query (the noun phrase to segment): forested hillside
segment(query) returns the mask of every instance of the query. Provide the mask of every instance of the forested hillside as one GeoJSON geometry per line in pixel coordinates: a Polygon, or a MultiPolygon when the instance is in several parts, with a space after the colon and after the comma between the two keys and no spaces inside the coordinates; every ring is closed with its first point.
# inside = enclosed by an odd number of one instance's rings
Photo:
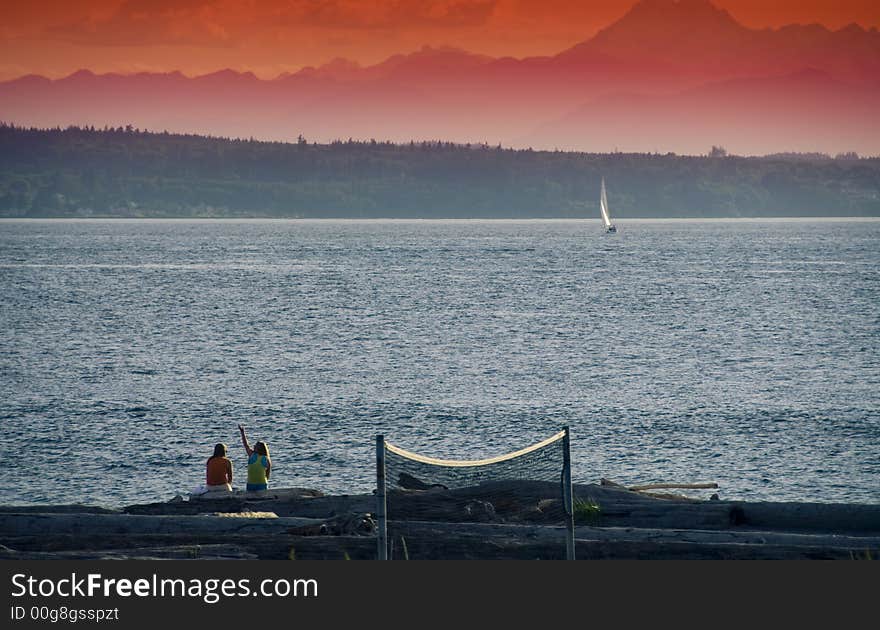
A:
{"type": "Polygon", "coordinates": [[[350,141],[325,144],[264,142],[140,131],[132,128],[27,129],[0,124],[0,217],[383,217],[452,218],[597,217],[600,179],[606,180],[612,213],[619,219],[645,217],[858,216],[880,216],[880,159],[852,155],[790,154],[762,157],[732,157],[717,149],[706,156],[617,153],[603,154],[514,150],[482,145],[459,145],[441,142],[400,144],[350,141]]]}

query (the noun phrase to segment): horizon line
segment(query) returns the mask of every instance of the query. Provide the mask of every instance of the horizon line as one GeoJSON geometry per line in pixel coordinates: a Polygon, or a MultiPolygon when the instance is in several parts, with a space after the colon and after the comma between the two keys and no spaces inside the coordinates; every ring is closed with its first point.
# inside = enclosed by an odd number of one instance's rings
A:
{"type": "MultiPolygon", "coordinates": [[[[0,222],[10,223],[43,222],[149,222],[157,223],[170,222],[264,223],[324,223],[333,222],[356,223],[370,222],[401,223],[447,223],[454,222],[487,223],[595,223],[602,226],[601,219],[589,217],[479,218],[462,218],[340,217],[159,217],[111,217],[0,217],[0,222]]],[[[815,222],[831,223],[842,222],[880,222],[880,216],[870,215],[868,216],[781,216],[743,217],[636,217],[619,219],[615,216],[615,223],[626,224],[662,222],[676,222],[680,223],[697,222],[794,222],[802,223],[815,222]]]]}

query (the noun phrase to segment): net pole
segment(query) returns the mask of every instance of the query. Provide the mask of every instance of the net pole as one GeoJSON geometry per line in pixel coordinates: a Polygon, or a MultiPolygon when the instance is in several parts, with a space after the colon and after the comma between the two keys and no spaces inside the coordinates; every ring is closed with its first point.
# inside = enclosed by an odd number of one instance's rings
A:
{"type": "Polygon", "coordinates": [[[566,531],[566,560],[575,560],[574,520],[570,448],[570,438],[569,427],[565,425],[563,440],[563,502],[565,509],[566,531]]]}
{"type": "Polygon", "coordinates": [[[377,481],[376,496],[377,506],[376,510],[377,514],[377,560],[388,560],[387,529],[387,512],[385,466],[385,457],[386,451],[384,437],[383,435],[376,435],[376,467],[377,481]]]}

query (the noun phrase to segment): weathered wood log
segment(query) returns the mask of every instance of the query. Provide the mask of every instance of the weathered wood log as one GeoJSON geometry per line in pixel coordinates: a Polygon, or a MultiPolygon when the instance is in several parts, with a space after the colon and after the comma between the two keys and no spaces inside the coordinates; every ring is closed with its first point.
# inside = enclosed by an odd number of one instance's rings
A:
{"type": "MultiPolygon", "coordinates": [[[[647,542],[687,542],[691,543],[769,545],[818,547],[837,547],[848,550],[867,549],[880,549],[880,536],[847,536],[832,534],[811,534],[767,531],[735,530],[718,531],[709,530],[585,527],[575,527],[575,537],[579,540],[647,542]]],[[[563,540],[565,528],[545,526],[464,523],[400,522],[391,521],[389,525],[389,535],[419,535],[440,540],[467,538],[490,541],[505,538],[525,540],[563,540]]]]}
{"type": "Polygon", "coordinates": [[[675,493],[664,493],[648,491],[639,491],[640,494],[650,497],[659,499],[695,503],[700,503],[704,500],[675,493]]]}
{"type": "Polygon", "coordinates": [[[103,560],[146,559],[150,560],[169,559],[198,559],[203,560],[258,559],[257,555],[246,551],[237,546],[225,544],[211,544],[207,545],[191,545],[151,546],[117,549],[84,549],[68,551],[19,551],[5,547],[0,548],[0,559],[15,560],[103,560]]]}
{"type": "MultiPolygon", "coordinates": [[[[594,540],[577,537],[576,542],[576,558],[581,559],[848,559],[864,557],[876,557],[877,551],[861,544],[851,547],[836,545],[787,544],[783,542],[761,543],[752,544],[739,542],[678,540],[665,539],[653,540],[646,538],[629,540],[625,539],[594,540]]],[[[546,538],[496,537],[488,539],[478,536],[466,536],[454,539],[439,538],[436,532],[396,531],[392,540],[405,542],[408,558],[414,559],[564,559],[565,547],[561,532],[555,540],[546,538]]],[[[399,544],[397,553],[392,553],[392,559],[401,559],[399,544]]]]}
{"type": "Polygon", "coordinates": [[[47,538],[53,535],[66,534],[87,537],[114,535],[124,535],[132,537],[162,534],[176,536],[182,541],[191,541],[211,537],[236,536],[271,537],[279,534],[305,536],[374,536],[376,525],[370,514],[349,514],[327,519],[310,519],[294,517],[250,518],[199,515],[193,516],[140,516],[120,514],[109,515],[77,514],[1,514],[0,519],[0,541],[36,532],[47,538]]]}
{"type": "Polygon", "coordinates": [[[186,516],[139,516],[124,514],[11,514],[0,514],[0,534],[7,536],[21,535],[30,532],[40,532],[44,534],[81,534],[85,535],[106,534],[174,534],[184,532],[191,534],[261,534],[282,533],[291,528],[323,524],[324,520],[293,517],[256,519],[246,518],[224,518],[204,515],[186,516]]]}
{"type": "MultiPolygon", "coordinates": [[[[607,526],[702,528],[723,529],[729,527],[793,528],[807,530],[880,532],[880,506],[839,504],[773,503],[758,503],[659,498],[614,485],[574,484],[575,500],[589,500],[599,505],[599,524],[607,526]]],[[[548,522],[558,518],[558,485],[551,482],[499,482],[455,490],[397,491],[389,493],[389,513],[392,517],[428,520],[463,521],[486,520],[491,512],[487,509],[478,511],[465,509],[472,500],[492,504],[496,521],[548,522]]],[[[305,498],[274,499],[258,502],[250,502],[240,498],[210,501],[188,501],[128,507],[125,512],[135,514],[192,514],[223,511],[270,510],[283,517],[330,518],[340,515],[373,512],[376,498],[372,495],[340,495],[305,498]]]]}
{"type": "MultiPolygon", "coordinates": [[[[724,532],[684,530],[651,530],[616,528],[579,528],[575,532],[578,558],[616,558],[647,559],[674,558],[806,559],[810,558],[843,559],[863,557],[877,557],[880,552],[880,537],[848,537],[825,535],[802,535],[767,532],[724,532]]],[[[523,557],[536,552],[543,558],[564,557],[564,528],[469,524],[392,523],[389,529],[389,538],[404,539],[411,559],[442,557],[509,557],[523,557]]]]}
{"type": "Polygon", "coordinates": [[[623,490],[627,490],[626,486],[615,482],[604,477],[600,479],[600,485],[604,487],[609,487],[621,489],[623,490]]]}
{"type": "Polygon", "coordinates": [[[719,487],[717,483],[712,482],[710,483],[691,483],[687,484],[681,483],[658,483],[630,486],[628,488],[629,490],[638,492],[643,490],[664,489],[716,489],[719,487]]]}
{"type": "Polygon", "coordinates": [[[637,506],[607,502],[599,504],[600,508],[598,523],[603,526],[620,527],[691,529],[726,529],[736,525],[739,516],[738,505],[722,503],[693,503],[687,502],[637,506]]]}
{"type": "Polygon", "coordinates": [[[189,501],[232,499],[246,501],[272,501],[320,497],[325,495],[321,491],[307,488],[288,487],[286,488],[270,488],[266,490],[256,491],[249,491],[237,490],[228,493],[224,492],[208,492],[204,494],[189,495],[189,501]]]}
{"type": "Polygon", "coordinates": [[[60,504],[58,505],[22,505],[0,506],[0,513],[77,513],[100,514],[119,514],[122,510],[106,508],[98,506],[77,504],[60,504]]]}
{"type": "MultiPolygon", "coordinates": [[[[285,496],[279,489],[277,498],[270,497],[256,501],[241,494],[216,498],[202,498],[198,500],[156,503],[128,506],[123,511],[130,514],[164,514],[191,515],[218,512],[239,512],[247,510],[273,511],[281,517],[292,516],[315,518],[327,518],[346,513],[371,512],[375,510],[375,496],[371,494],[324,496],[303,496],[300,492],[285,496]]],[[[447,491],[435,489],[427,491],[396,491],[392,494],[412,510],[435,510],[438,515],[458,509],[451,507],[456,504],[465,505],[471,501],[489,501],[501,516],[526,510],[531,511],[543,500],[558,498],[559,485],[551,482],[501,481],[475,487],[447,491]]],[[[655,499],[621,488],[606,488],[595,485],[576,484],[575,491],[576,496],[589,497],[599,500],[628,503],[657,503],[655,499]]]]}
{"type": "Polygon", "coordinates": [[[225,545],[261,559],[283,560],[290,559],[375,559],[376,549],[375,538],[363,536],[297,536],[288,534],[256,535],[241,536],[232,534],[194,535],[182,533],[176,535],[162,534],[105,534],[96,536],[64,534],[18,536],[3,539],[7,549],[4,553],[21,557],[17,554],[46,553],[45,559],[62,558],[79,553],[85,558],[98,558],[105,552],[131,557],[146,557],[148,551],[161,548],[202,548],[214,545],[225,545]]]}
{"type": "Polygon", "coordinates": [[[844,533],[880,533],[880,505],[819,503],[806,503],[750,502],[737,504],[741,513],[736,525],[764,529],[777,529],[795,531],[822,531],[844,533]]]}
{"type": "Polygon", "coordinates": [[[128,514],[177,515],[191,515],[221,512],[262,511],[273,511],[280,517],[293,516],[312,518],[329,518],[339,514],[371,512],[375,510],[375,495],[337,495],[335,496],[281,496],[277,498],[268,498],[257,501],[241,496],[234,496],[208,499],[204,498],[196,501],[166,502],[134,505],[125,507],[123,511],[128,514]]]}
{"type": "Polygon", "coordinates": [[[721,544],[665,542],[661,543],[651,542],[606,541],[600,542],[576,541],[577,558],[583,560],[611,559],[616,560],[849,560],[860,557],[861,551],[824,547],[814,548],[798,546],[721,544]]]}
{"type": "MultiPolygon", "coordinates": [[[[498,522],[538,521],[550,523],[563,521],[562,500],[536,496],[479,494],[480,500],[472,494],[453,491],[418,493],[388,493],[388,511],[390,518],[400,520],[408,519],[465,522],[492,520],[498,522]],[[493,510],[483,509],[475,517],[475,511],[469,508],[476,501],[492,504],[493,510]]],[[[732,526],[738,518],[737,505],[718,502],[673,502],[643,497],[636,501],[628,499],[620,500],[610,495],[598,500],[593,493],[587,497],[575,493],[576,501],[588,498],[599,505],[598,518],[601,524],[610,526],[665,527],[707,529],[724,529],[732,526]]]]}
{"type": "MultiPolygon", "coordinates": [[[[375,558],[374,495],[317,496],[295,491],[260,500],[239,496],[132,506],[119,511],[87,506],[8,506],[0,510],[0,557],[22,554],[49,554],[44,557],[121,558],[176,557],[191,549],[214,545],[219,558],[222,550],[268,559],[375,558]],[[256,512],[273,512],[279,518],[253,518],[256,512]]],[[[590,527],[576,527],[578,558],[823,558],[880,557],[880,505],[744,502],[661,499],[612,484],[574,484],[575,506],[582,500],[599,505],[590,527]]],[[[389,541],[400,558],[404,544],[409,558],[563,558],[565,551],[558,483],[508,480],[453,490],[396,491],[389,493],[389,541]]]]}
{"type": "MultiPolygon", "coordinates": [[[[292,556],[299,558],[373,558],[375,553],[375,540],[367,536],[302,536],[277,530],[271,525],[284,519],[259,519],[266,531],[201,531],[185,528],[175,533],[154,533],[143,527],[140,531],[64,532],[29,530],[23,535],[3,536],[4,545],[20,553],[46,553],[48,557],[158,557],[157,549],[178,549],[181,555],[186,548],[227,545],[260,558],[280,559],[292,556]]],[[[591,527],[577,527],[575,533],[580,557],[637,558],[823,558],[878,557],[880,553],[880,537],[807,534],[732,529],[723,531],[591,527]]],[[[560,526],[390,521],[388,538],[406,546],[410,559],[453,558],[561,558],[564,554],[564,528],[560,526]]],[[[128,517],[137,520],[153,521],[158,517],[128,517]]],[[[215,519],[228,522],[235,519],[215,519]]]]}
{"type": "MultiPolygon", "coordinates": [[[[719,529],[750,526],[777,529],[838,532],[880,532],[880,505],[856,504],[789,503],[709,501],[660,499],[617,487],[575,483],[573,490],[575,501],[586,500],[599,505],[599,521],[601,525],[664,528],[719,529]]],[[[462,507],[469,500],[478,499],[492,503],[500,523],[509,520],[543,520],[549,523],[561,517],[558,498],[558,485],[551,482],[496,482],[474,487],[447,491],[389,493],[389,514],[391,518],[405,519],[469,521],[462,507]]]]}

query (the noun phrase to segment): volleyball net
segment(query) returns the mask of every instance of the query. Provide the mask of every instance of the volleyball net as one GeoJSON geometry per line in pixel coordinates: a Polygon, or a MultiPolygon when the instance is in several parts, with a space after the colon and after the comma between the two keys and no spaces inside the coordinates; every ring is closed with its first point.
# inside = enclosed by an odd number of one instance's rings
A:
{"type": "Polygon", "coordinates": [[[442,459],[408,451],[388,441],[381,435],[376,437],[377,481],[377,558],[382,559],[466,559],[493,558],[574,559],[574,552],[569,433],[566,427],[555,435],[517,451],[485,459],[471,460],[442,459]]]}

